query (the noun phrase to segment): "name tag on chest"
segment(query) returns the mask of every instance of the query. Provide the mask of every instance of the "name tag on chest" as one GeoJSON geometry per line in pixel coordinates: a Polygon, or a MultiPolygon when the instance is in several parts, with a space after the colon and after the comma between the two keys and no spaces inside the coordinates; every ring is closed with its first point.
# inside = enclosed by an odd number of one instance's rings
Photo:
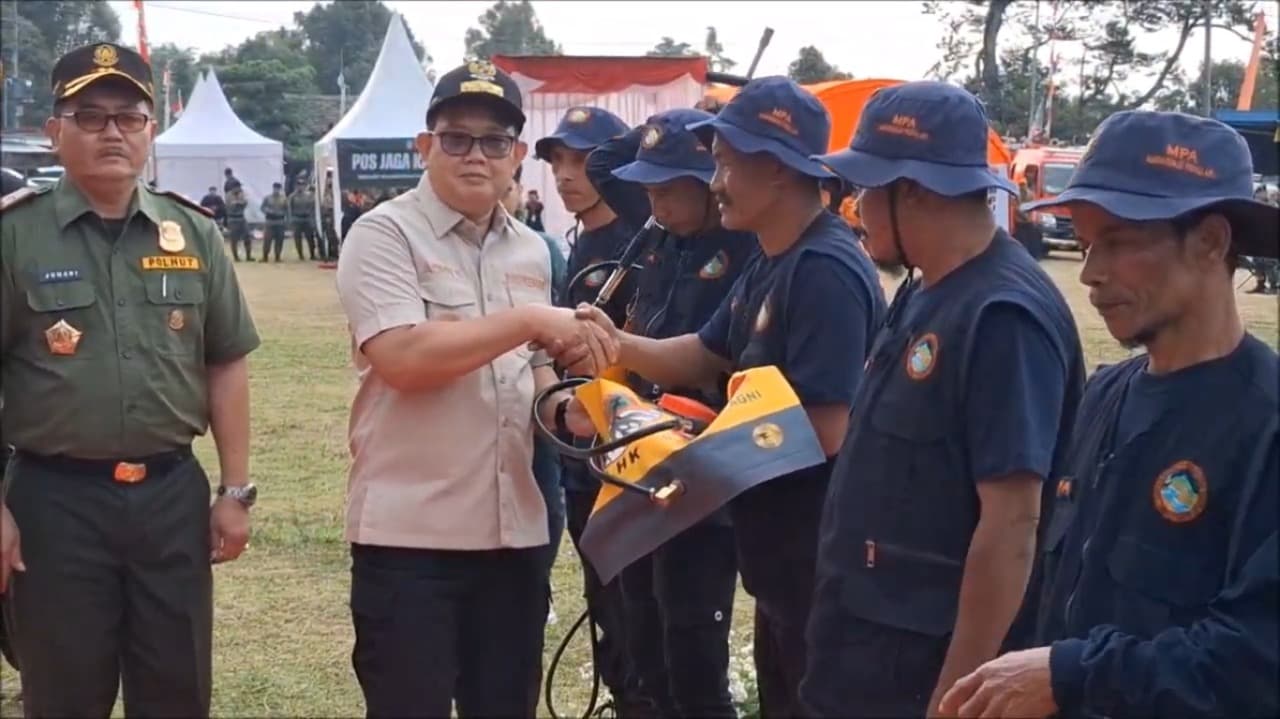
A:
{"type": "Polygon", "coordinates": [[[142,269],[146,271],[162,270],[167,271],[198,271],[200,267],[200,258],[193,256],[148,256],[142,258],[141,263],[142,269]]]}

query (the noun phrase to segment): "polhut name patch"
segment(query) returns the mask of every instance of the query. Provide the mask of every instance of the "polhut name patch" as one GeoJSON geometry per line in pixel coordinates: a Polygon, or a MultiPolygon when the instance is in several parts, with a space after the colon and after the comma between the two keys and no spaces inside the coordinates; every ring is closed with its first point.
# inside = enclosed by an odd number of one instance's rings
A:
{"type": "Polygon", "coordinates": [[[143,257],[141,261],[143,270],[177,270],[196,271],[200,269],[200,261],[197,256],[151,256],[143,257]]]}

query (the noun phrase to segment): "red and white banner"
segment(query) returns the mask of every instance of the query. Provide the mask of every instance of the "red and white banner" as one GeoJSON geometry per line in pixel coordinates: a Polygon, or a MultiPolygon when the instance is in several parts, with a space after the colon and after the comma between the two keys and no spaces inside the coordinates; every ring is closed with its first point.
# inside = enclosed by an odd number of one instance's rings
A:
{"type": "MultiPolygon", "coordinates": [[[[655,114],[677,108],[691,108],[703,97],[708,62],[705,57],[586,57],[564,56],[512,56],[496,55],[492,59],[493,64],[509,74],[521,89],[526,123],[522,138],[532,146],[538,139],[552,134],[567,110],[575,106],[589,106],[609,110],[633,128],[655,114]]],[[[538,160],[530,153],[524,163],[522,181],[526,190],[538,190],[545,207],[543,219],[547,233],[561,238],[575,225],[575,218],[565,210],[556,191],[549,164],[538,160]]]]}

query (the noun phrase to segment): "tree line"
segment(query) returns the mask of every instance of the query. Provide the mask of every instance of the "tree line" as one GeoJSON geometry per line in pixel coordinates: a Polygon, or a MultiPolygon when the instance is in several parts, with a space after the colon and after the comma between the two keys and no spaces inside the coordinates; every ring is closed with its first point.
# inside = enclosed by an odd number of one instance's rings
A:
{"type": "MultiPolygon", "coordinates": [[[[1183,73],[1188,38],[1202,20],[1204,0],[1130,0],[1102,3],[971,0],[923,2],[923,10],[946,27],[930,77],[961,83],[983,99],[994,124],[1003,135],[1026,136],[1034,119],[1043,119],[1049,44],[1054,43],[1073,60],[1056,68],[1052,121],[1053,136],[1079,142],[1103,117],[1117,110],[1140,106],[1198,112],[1202,79],[1183,73]],[[1157,52],[1140,49],[1138,39],[1159,31],[1174,37],[1174,47],[1157,52]]],[[[204,55],[172,42],[153,46],[150,53],[158,84],[166,67],[170,69],[173,95],[189,98],[200,68],[214,67],[234,110],[255,131],[283,142],[290,163],[309,163],[313,145],[337,119],[340,76],[353,103],[372,71],[391,12],[381,0],[349,0],[318,5],[294,15],[292,24],[258,33],[237,45],[204,55]]],[[[29,109],[24,124],[46,112],[51,100],[47,79],[56,57],[73,47],[96,41],[120,41],[121,19],[103,0],[0,1],[6,77],[13,73],[12,56],[20,58],[18,74],[32,80],[30,89],[15,93],[29,109]]],[[[562,47],[547,35],[530,0],[499,0],[483,12],[462,38],[467,56],[562,54],[562,47]]],[[[711,69],[731,73],[740,63],[726,54],[715,27],[706,27],[699,44],[663,36],[647,54],[651,56],[706,56],[711,69]]],[[[804,46],[788,67],[788,75],[802,84],[854,77],[829,62],[817,46],[804,46]]],[[[1211,0],[1214,29],[1249,38],[1255,4],[1245,0],[1211,0]]],[[[1214,107],[1234,107],[1245,65],[1236,61],[1214,61],[1210,74],[1214,107]]],[[[1273,35],[1268,41],[1253,106],[1277,107],[1278,55],[1273,35]]],[[[418,60],[430,64],[430,56],[409,31],[418,60]]]]}
{"type": "MultiPolygon", "coordinates": [[[[1004,135],[1026,137],[1049,116],[1053,137],[1081,144],[1103,118],[1114,112],[1138,107],[1200,114],[1205,75],[1203,63],[1187,63],[1201,52],[1187,45],[1192,33],[1203,26],[1206,5],[1215,37],[1235,36],[1252,42],[1253,18],[1261,3],[1238,0],[1134,0],[1119,2],[1015,2],[1011,0],[966,0],[962,2],[924,1],[922,11],[939,19],[946,29],[938,47],[941,56],[929,73],[933,78],[959,82],[982,99],[993,122],[1004,135]],[[1050,108],[1045,106],[1051,47],[1061,59],[1052,75],[1056,88],[1050,108]],[[1174,41],[1170,47],[1154,52],[1139,47],[1157,33],[1174,41]],[[1189,64],[1199,68],[1193,77],[1180,68],[1189,64]]],[[[1215,60],[1208,69],[1213,109],[1235,108],[1246,64],[1235,60],[1215,60]]],[[[1280,66],[1274,32],[1267,38],[1252,102],[1255,109],[1276,108],[1280,79],[1280,66]]]]}

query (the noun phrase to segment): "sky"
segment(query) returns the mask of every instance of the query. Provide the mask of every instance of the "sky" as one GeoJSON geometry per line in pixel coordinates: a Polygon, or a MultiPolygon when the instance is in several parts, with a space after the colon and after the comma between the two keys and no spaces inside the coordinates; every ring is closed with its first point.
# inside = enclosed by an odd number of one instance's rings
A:
{"type": "MultiPolygon", "coordinates": [[[[667,35],[701,49],[707,25],[714,25],[729,57],[739,62],[734,72],[744,72],[756,50],[765,25],[774,28],[774,35],[760,62],[757,76],[783,74],[802,46],[815,45],[831,63],[859,78],[880,77],[909,80],[922,78],[941,54],[936,48],[944,29],[938,19],[923,14],[920,0],[864,2],[705,2],[659,2],[534,0],[533,6],[548,36],[562,45],[567,55],[642,55],[667,35]]],[[[293,12],[308,10],[315,2],[259,1],[145,0],[147,32],[152,45],[170,42],[206,53],[233,45],[261,31],[291,23],[293,12]]],[[[412,33],[432,57],[440,75],[462,62],[464,33],[492,3],[455,1],[403,2],[393,0],[385,4],[403,15],[412,33]]],[[[1250,43],[1218,30],[1212,35],[1214,59],[1248,59],[1250,43]]],[[[123,43],[136,44],[138,18],[130,0],[110,1],[121,18],[123,43]]],[[[1182,58],[1188,75],[1195,76],[1203,52],[1203,34],[1193,33],[1182,58]]],[[[1170,47],[1176,38],[1169,34],[1153,36],[1139,43],[1142,50],[1153,51],[1170,47]]],[[[1066,43],[1058,50],[1068,68],[1073,49],[1066,43]]],[[[1269,26],[1275,28],[1275,13],[1269,14],[1269,26]]]]}

